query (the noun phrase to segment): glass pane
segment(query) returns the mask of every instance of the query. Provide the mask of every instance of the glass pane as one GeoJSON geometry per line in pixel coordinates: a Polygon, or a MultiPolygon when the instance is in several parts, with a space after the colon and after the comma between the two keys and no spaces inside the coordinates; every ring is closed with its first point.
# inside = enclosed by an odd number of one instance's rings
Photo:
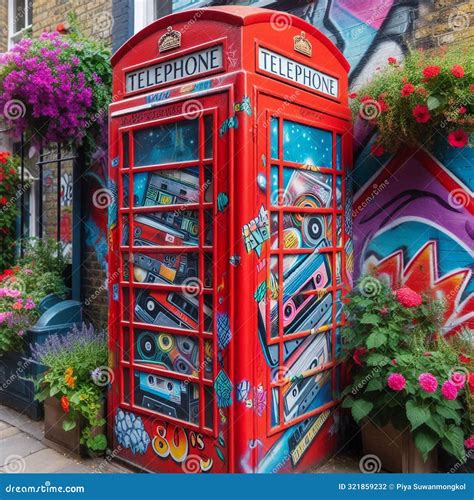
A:
{"type": "Polygon", "coordinates": [[[138,214],[134,216],[134,246],[140,246],[158,245],[165,246],[185,245],[194,246],[198,246],[198,212],[187,210],[177,210],[173,211],[167,211],[150,213],[138,214]]]}
{"type": "Polygon", "coordinates": [[[336,180],[336,202],[337,208],[338,210],[342,210],[342,177],[337,175],[336,180]]]}
{"type": "Polygon", "coordinates": [[[342,170],[342,138],[340,134],[336,134],[336,166],[337,170],[342,170]]]}
{"type": "Polygon", "coordinates": [[[342,216],[340,216],[338,215],[336,219],[336,246],[341,247],[342,247],[342,216]]]}
{"type": "Polygon", "coordinates": [[[189,252],[183,253],[142,253],[140,252],[133,255],[134,271],[134,281],[142,283],[156,283],[180,285],[184,284],[197,288],[195,292],[190,290],[189,293],[199,295],[201,286],[198,280],[199,275],[198,270],[198,254],[189,252]]]}
{"type": "Polygon", "coordinates": [[[123,402],[129,404],[130,402],[130,370],[127,368],[123,368],[123,402]]]}
{"type": "Polygon", "coordinates": [[[205,158],[213,158],[213,118],[210,114],[204,117],[205,147],[205,158]]]}
{"type": "Polygon", "coordinates": [[[141,129],[134,132],[134,166],[156,165],[160,164],[184,161],[198,160],[198,120],[186,120],[183,121],[165,124],[150,128],[141,129]]]}
{"type": "Polygon", "coordinates": [[[198,340],[192,337],[147,331],[145,330],[137,330],[136,336],[135,360],[137,364],[142,363],[152,364],[167,370],[191,376],[198,376],[199,368],[199,349],[198,340]]]}
{"type": "MultiPolygon", "coordinates": [[[[199,324],[199,298],[189,294],[183,294],[175,292],[166,292],[147,290],[136,290],[137,297],[135,303],[135,321],[162,326],[172,327],[190,330],[198,330],[199,324]]],[[[205,307],[207,318],[211,317],[211,311],[205,307]]]]}
{"type": "MultiPolygon", "coordinates": [[[[283,248],[287,249],[310,248],[317,248],[330,246],[332,243],[332,216],[308,213],[302,213],[294,212],[283,214],[283,248]]],[[[277,220],[276,214],[272,219],[272,245],[277,249],[279,245],[277,220]]]]}
{"type": "Polygon", "coordinates": [[[121,217],[122,223],[122,229],[121,227],[122,233],[122,240],[121,245],[126,246],[124,245],[129,245],[129,229],[128,216],[123,216],[121,217]]]}
{"type": "Polygon", "coordinates": [[[279,147],[278,148],[279,142],[279,122],[278,118],[272,117],[271,120],[270,132],[271,142],[271,158],[278,159],[279,147]]]}
{"type": "Polygon", "coordinates": [[[128,362],[130,359],[130,336],[129,329],[127,328],[123,328],[122,331],[122,342],[123,356],[123,360],[128,362]]]}
{"type": "Polygon", "coordinates": [[[129,205],[130,192],[129,185],[129,176],[130,175],[127,174],[123,175],[123,195],[122,193],[123,199],[123,206],[128,209],[129,205]]]}
{"type": "Polygon", "coordinates": [[[209,429],[213,429],[213,413],[214,395],[214,391],[212,387],[206,386],[204,387],[205,405],[204,411],[205,415],[205,426],[209,429]]]}
{"type": "Polygon", "coordinates": [[[25,0],[14,0],[14,10],[13,12],[14,30],[15,33],[25,28],[26,27],[25,6],[25,0]]]}
{"type": "Polygon", "coordinates": [[[276,206],[282,204],[281,195],[282,194],[279,189],[279,167],[274,165],[275,166],[271,166],[270,172],[271,184],[271,190],[270,201],[272,205],[276,206]]]}
{"type": "Polygon", "coordinates": [[[327,370],[317,375],[304,378],[300,378],[283,389],[283,409],[285,422],[288,422],[315,409],[328,403],[332,400],[332,375],[331,370],[327,370]]]}
{"type": "Polygon", "coordinates": [[[326,208],[331,207],[332,199],[332,175],[309,171],[291,168],[284,168],[283,177],[284,186],[282,195],[280,197],[281,204],[288,206],[293,206],[313,208],[326,208]]]}
{"type": "Polygon", "coordinates": [[[199,424],[199,389],[197,384],[190,383],[159,375],[135,371],[135,404],[154,412],[195,424],[199,424]]]}
{"type": "Polygon", "coordinates": [[[330,168],[332,167],[332,133],[328,131],[290,121],[285,120],[283,126],[283,156],[284,160],[298,163],[330,168]]]}
{"type": "MultiPolygon", "coordinates": [[[[199,175],[199,170],[196,166],[195,168],[174,169],[142,173],[134,175],[134,206],[164,206],[178,204],[198,203],[200,190],[199,175]]],[[[207,190],[210,186],[203,186],[207,190]]]]}

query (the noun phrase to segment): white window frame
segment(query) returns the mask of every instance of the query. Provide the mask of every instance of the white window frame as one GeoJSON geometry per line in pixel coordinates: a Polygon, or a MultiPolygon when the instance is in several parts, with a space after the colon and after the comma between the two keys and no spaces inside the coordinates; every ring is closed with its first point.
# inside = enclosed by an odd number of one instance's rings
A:
{"type": "Polygon", "coordinates": [[[10,48],[18,42],[23,36],[25,32],[29,30],[32,26],[32,19],[28,18],[29,11],[28,7],[28,3],[34,0],[22,0],[24,5],[25,19],[25,27],[18,31],[14,32],[15,24],[15,15],[14,4],[15,0],[8,0],[8,48],[10,48]]]}
{"type": "Polygon", "coordinates": [[[134,0],[134,34],[141,30],[156,19],[156,0],[134,0]]]}

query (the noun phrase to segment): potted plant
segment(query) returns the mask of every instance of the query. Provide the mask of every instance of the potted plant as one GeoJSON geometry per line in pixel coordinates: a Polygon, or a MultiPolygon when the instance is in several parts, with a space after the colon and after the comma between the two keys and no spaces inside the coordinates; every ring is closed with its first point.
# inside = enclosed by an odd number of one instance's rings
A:
{"type": "Polygon", "coordinates": [[[474,62],[468,49],[452,48],[429,53],[419,50],[409,51],[402,64],[392,57],[388,58],[388,65],[376,74],[369,83],[350,95],[352,108],[356,118],[376,128],[378,134],[371,146],[371,151],[374,156],[380,156],[386,152],[395,152],[401,147],[431,147],[441,137],[445,137],[450,145],[455,148],[463,148],[469,144],[469,135],[474,129],[473,81],[474,73],[474,62]]]}
{"type": "Polygon", "coordinates": [[[62,336],[52,335],[45,342],[34,347],[33,354],[36,361],[46,366],[37,383],[38,392],[36,397],[41,401],[45,401],[45,437],[76,453],[83,455],[100,453],[105,450],[107,443],[105,431],[105,391],[111,377],[111,372],[107,367],[107,347],[106,334],[102,332],[95,332],[93,327],[83,324],[81,328],[74,327],[68,334],[62,336]]]}
{"type": "Polygon", "coordinates": [[[459,363],[460,350],[438,334],[442,316],[442,305],[431,297],[421,295],[406,287],[393,290],[381,280],[373,276],[364,276],[349,295],[345,307],[349,323],[344,332],[345,347],[351,353],[354,364],[352,383],[344,390],[343,407],[350,408],[353,417],[361,426],[364,451],[378,456],[384,469],[395,472],[424,472],[436,470],[436,449],[439,445],[459,461],[465,461],[464,441],[469,436],[469,422],[465,401],[467,377],[459,363]]]}
{"type": "Polygon", "coordinates": [[[62,277],[64,264],[57,242],[45,241],[31,241],[26,245],[25,256],[17,265],[4,271],[0,276],[0,402],[27,413],[34,420],[42,417],[42,408],[34,399],[34,388],[31,379],[38,375],[41,367],[31,360],[30,346],[43,340],[48,332],[43,329],[36,329],[37,322],[46,309],[45,300],[54,293],[58,302],[65,293],[65,288],[62,277]]]}

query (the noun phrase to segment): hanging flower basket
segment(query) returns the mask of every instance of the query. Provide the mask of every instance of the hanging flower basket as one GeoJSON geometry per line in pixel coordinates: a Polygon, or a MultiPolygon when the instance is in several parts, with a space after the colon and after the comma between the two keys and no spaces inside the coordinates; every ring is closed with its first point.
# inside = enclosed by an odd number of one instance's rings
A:
{"type": "Polygon", "coordinates": [[[447,140],[451,147],[464,148],[470,143],[470,135],[474,129],[474,87],[473,83],[474,67],[472,56],[467,50],[451,49],[428,55],[422,51],[412,51],[401,64],[393,57],[388,58],[388,65],[374,77],[370,83],[350,95],[352,109],[357,122],[361,121],[375,127],[378,133],[376,141],[371,145],[371,153],[375,156],[381,156],[385,151],[394,152],[403,146],[430,148],[440,141],[447,140]]]}
{"type": "Polygon", "coordinates": [[[22,134],[26,134],[26,139],[37,149],[52,143],[64,143],[74,145],[85,145],[92,151],[106,120],[107,108],[110,101],[111,71],[108,59],[111,53],[104,45],[84,39],[76,33],[64,36],[55,32],[42,34],[38,39],[25,38],[18,43],[8,52],[0,56],[0,110],[14,137],[19,138],[22,134]]]}

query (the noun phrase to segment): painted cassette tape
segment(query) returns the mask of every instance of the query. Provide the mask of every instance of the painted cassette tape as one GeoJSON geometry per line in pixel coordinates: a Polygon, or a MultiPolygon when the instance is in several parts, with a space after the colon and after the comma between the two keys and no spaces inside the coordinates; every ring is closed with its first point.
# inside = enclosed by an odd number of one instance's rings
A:
{"type": "MultiPolygon", "coordinates": [[[[330,294],[321,294],[316,291],[323,290],[331,284],[331,270],[327,254],[322,254],[315,250],[314,252],[300,260],[284,275],[283,296],[283,326],[285,334],[297,332],[314,330],[321,326],[330,322],[332,299],[330,294]]],[[[278,303],[276,300],[270,311],[272,331],[276,331],[278,327],[279,313],[278,303]]]]}
{"type": "Polygon", "coordinates": [[[159,375],[135,371],[135,403],[140,406],[154,412],[170,417],[179,419],[196,424],[199,422],[199,392],[197,384],[187,383],[159,375]]]}
{"type": "MultiPolygon", "coordinates": [[[[197,339],[191,337],[146,331],[143,331],[137,334],[135,354],[136,354],[136,362],[152,364],[156,365],[170,371],[188,375],[196,375],[199,370],[199,349],[197,339]]],[[[208,379],[212,369],[212,358],[206,354],[204,362],[204,369],[208,379]]]]}
{"type": "MultiPolygon", "coordinates": [[[[142,322],[156,325],[196,330],[199,328],[199,298],[189,295],[180,294],[173,292],[165,293],[156,291],[144,290],[140,290],[137,295],[135,307],[135,315],[137,319],[142,322]]],[[[205,296],[203,308],[204,316],[204,327],[206,331],[212,331],[213,320],[211,302],[213,297],[205,296]]]]}
{"type": "Polygon", "coordinates": [[[149,283],[180,284],[187,278],[198,276],[198,262],[197,255],[189,253],[185,254],[155,254],[154,257],[141,253],[136,253],[133,255],[134,269],[134,277],[137,282],[149,283]]]}
{"type": "Polygon", "coordinates": [[[332,200],[332,187],[324,181],[333,179],[326,174],[317,173],[299,169],[295,169],[291,175],[287,183],[283,198],[289,202],[294,206],[318,208],[327,208],[331,206],[332,200]]]}
{"type": "Polygon", "coordinates": [[[161,212],[134,215],[134,246],[173,245],[179,245],[181,244],[194,246],[198,244],[198,225],[197,212],[187,210],[183,211],[161,212]]]}

